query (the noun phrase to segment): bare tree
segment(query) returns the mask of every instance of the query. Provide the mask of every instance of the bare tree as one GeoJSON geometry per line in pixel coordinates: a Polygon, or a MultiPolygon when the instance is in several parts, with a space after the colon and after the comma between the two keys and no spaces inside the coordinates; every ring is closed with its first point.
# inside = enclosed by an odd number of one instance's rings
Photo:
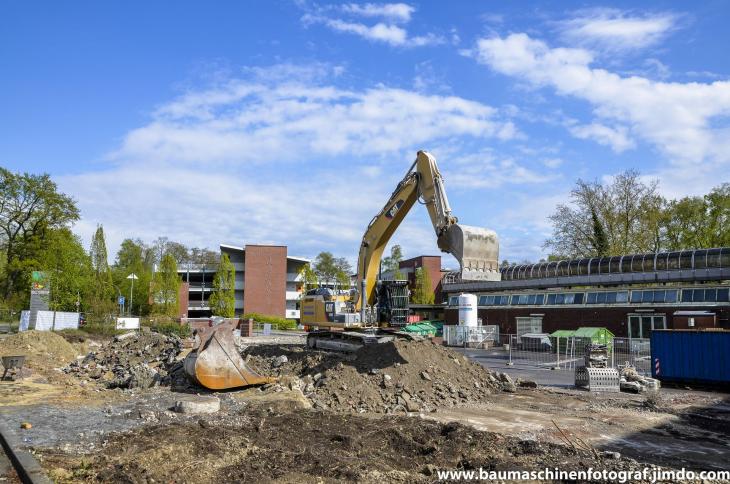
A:
{"type": "Polygon", "coordinates": [[[571,203],[558,205],[556,212],[549,217],[553,226],[553,236],[544,242],[544,247],[563,257],[587,257],[657,251],[661,246],[661,236],[662,212],[665,201],[658,193],[658,182],[654,180],[647,182],[642,180],[639,173],[633,170],[628,170],[615,176],[610,183],[603,184],[598,181],[589,182],[579,179],[571,193],[571,203]]]}

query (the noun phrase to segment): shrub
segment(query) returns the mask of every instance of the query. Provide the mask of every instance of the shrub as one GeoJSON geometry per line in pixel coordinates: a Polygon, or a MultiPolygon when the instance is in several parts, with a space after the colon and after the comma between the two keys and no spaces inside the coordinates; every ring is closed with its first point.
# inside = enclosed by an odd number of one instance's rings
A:
{"type": "Polygon", "coordinates": [[[190,337],[192,333],[189,324],[181,324],[174,321],[163,321],[161,322],[154,322],[151,326],[152,331],[167,335],[175,335],[181,338],[185,338],[190,337]]]}
{"type": "Polygon", "coordinates": [[[296,320],[283,318],[274,316],[266,315],[255,313],[247,313],[241,318],[244,320],[252,319],[257,322],[262,323],[269,323],[277,329],[280,330],[289,330],[297,328],[297,324],[296,320]]]}
{"type": "Polygon", "coordinates": [[[79,328],[79,330],[91,335],[112,336],[124,333],[124,330],[116,330],[116,325],[112,322],[87,321],[87,323],[79,328]]]}

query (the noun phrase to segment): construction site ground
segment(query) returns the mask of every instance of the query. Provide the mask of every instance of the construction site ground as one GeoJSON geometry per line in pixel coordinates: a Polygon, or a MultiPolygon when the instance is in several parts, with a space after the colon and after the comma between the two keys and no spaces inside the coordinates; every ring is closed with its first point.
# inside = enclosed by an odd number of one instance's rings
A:
{"type": "MultiPolygon", "coordinates": [[[[57,365],[41,369],[38,365],[21,380],[0,382],[0,413],[16,439],[33,452],[55,482],[94,480],[121,482],[202,482],[247,481],[315,482],[343,480],[400,482],[433,481],[435,469],[540,469],[547,466],[565,469],[633,469],[650,465],[701,470],[727,470],[730,451],[730,398],[724,393],[663,389],[657,398],[631,394],[596,394],[560,387],[518,388],[503,392],[498,372],[474,386],[468,385],[478,372],[463,355],[439,347],[427,358],[428,368],[409,369],[409,362],[424,352],[418,347],[398,347],[396,353],[366,361],[370,369],[349,358],[307,350],[300,335],[245,338],[250,366],[279,377],[281,384],[218,393],[222,410],[210,415],[185,415],[171,410],[181,395],[209,393],[188,384],[172,385],[149,388],[109,389],[59,370],[57,365]],[[439,374],[438,365],[462,369],[461,375],[439,374]],[[308,377],[315,371],[326,375],[327,383],[317,384],[308,377]],[[458,393],[447,391],[452,376],[458,393]],[[33,426],[22,430],[23,421],[33,426]],[[421,408],[409,412],[411,404],[421,408]],[[421,390],[433,386],[433,393],[421,390]]],[[[87,347],[74,346],[80,355],[89,348],[86,341],[87,347]]]]}

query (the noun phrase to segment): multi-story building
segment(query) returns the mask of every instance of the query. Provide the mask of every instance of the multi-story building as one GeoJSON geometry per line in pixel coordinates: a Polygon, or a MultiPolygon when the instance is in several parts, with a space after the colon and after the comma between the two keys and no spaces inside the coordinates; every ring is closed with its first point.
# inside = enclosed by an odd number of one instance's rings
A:
{"type": "MultiPolygon", "coordinates": [[[[235,316],[241,316],[246,313],[257,313],[291,319],[299,319],[299,302],[303,288],[303,282],[300,273],[303,266],[309,263],[309,259],[287,255],[287,246],[250,245],[240,246],[220,244],[221,254],[227,254],[235,269],[235,316]]],[[[178,269],[183,282],[181,301],[187,297],[187,313],[184,317],[206,317],[211,315],[211,309],[208,303],[217,267],[205,266],[206,267],[190,266],[178,269]]]]}
{"type": "Polygon", "coordinates": [[[399,271],[408,279],[411,290],[415,288],[416,274],[416,270],[423,267],[427,270],[431,283],[431,291],[434,295],[434,303],[441,303],[443,299],[441,288],[442,269],[441,268],[441,256],[432,256],[422,255],[410,259],[404,260],[399,263],[399,271]]]}
{"type": "Polygon", "coordinates": [[[181,276],[182,282],[179,295],[180,310],[183,317],[195,318],[200,317],[207,317],[211,315],[211,310],[209,304],[210,295],[212,294],[213,280],[218,268],[217,265],[187,264],[178,267],[178,274],[181,276]]]}
{"type": "Polygon", "coordinates": [[[501,269],[502,281],[471,282],[445,279],[442,283],[443,291],[448,295],[447,322],[456,323],[458,313],[458,295],[463,292],[478,295],[478,316],[485,325],[499,325],[501,333],[516,333],[521,323],[547,333],[562,329],[575,329],[582,326],[606,327],[617,336],[635,338],[648,338],[653,329],[711,328],[730,328],[730,248],[705,249],[557,261],[509,266],[501,269]]]}

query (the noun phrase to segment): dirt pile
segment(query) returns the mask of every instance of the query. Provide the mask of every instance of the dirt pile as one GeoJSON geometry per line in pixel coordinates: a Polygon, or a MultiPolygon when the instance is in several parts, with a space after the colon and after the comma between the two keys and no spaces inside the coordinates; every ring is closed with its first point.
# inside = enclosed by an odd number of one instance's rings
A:
{"type": "Polygon", "coordinates": [[[61,336],[53,332],[31,330],[14,334],[0,341],[0,356],[26,355],[24,368],[29,368],[47,376],[55,372],[54,368],[59,368],[76,359],[77,353],[74,347],[61,336]]]}
{"type": "Polygon", "coordinates": [[[245,351],[249,366],[262,374],[281,377],[280,384],[299,389],[311,400],[316,408],[328,408],[340,411],[387,413],[432,411],[440,407],[450,407],[479,402],[495,391],[516,391],[515,383],[505,374],[494,373],[448,348],[425,341],[398,340],[391,343],[368,346],[351,355],[342,355],[288,346],[252,346],[245,351]]]}
{"type": "Polygon", "coordinates": [[[182,342],[179,337],[150,332],[128,333],[114,338],[111,342],[88,354],[80,361],[74,362],[67,366],[64,371],[79,378],[94,380],[104,384],[108,388],[147,388],[158,385],[165,385],[170,383],[169,371],[176,365],[176,358],[182,350],[182,342]]]}
{"type": "Polygon", "coordinates": [[[194,423],[179,423],[163,426],[150,426],[112,436],[104,447],[89,455],[70,455],[54,450],[41,451],[44,465],[59,482],[99,481],[104,482],[334,482],[433,482],[438,480],[436,470],[499,470],[538,469],[558,467],[563,470],[596,469],[619,470],[638,469],[639,465],[630,459],[573,449],[569,447],[502,436],[453,423],[441,424],[423,419],[391,416],[374,419],[356,415],[303,410],[283,413],[267,410],[265,405],[258,409],[247,408],[242,415],[230,415],[226,421],[205,417],[194,423]]]}

